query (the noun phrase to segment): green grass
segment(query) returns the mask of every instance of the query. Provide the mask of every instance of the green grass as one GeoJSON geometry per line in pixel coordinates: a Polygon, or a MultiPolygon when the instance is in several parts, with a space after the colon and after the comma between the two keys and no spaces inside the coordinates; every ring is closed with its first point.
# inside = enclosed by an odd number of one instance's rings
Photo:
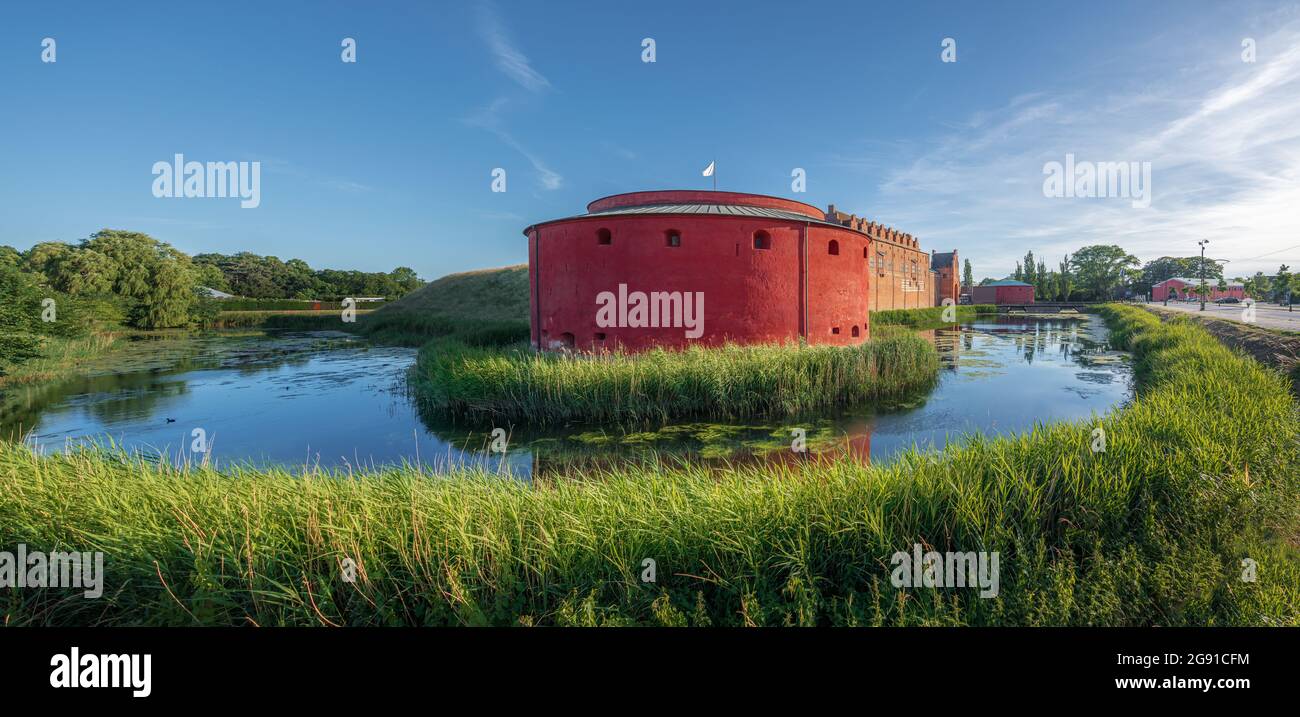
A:
{"type": "Polygon", "coordinates": [[[307,331],[320,330],[341,330],[359,334],[376,343],[419,347],[431,340],[453,338],[472,346],[496,346],[529,341],[527,266],[513,266],[445,276],[396,301],[377,309],[365,308],[357,309],[357,322],[341,322],[341,309],[316,312],[274,310],[222,312],[211,329],[259,328],[307,331]]]}
{"type": "Polygon", "coordinates": [[[358,321],[354,323],[343,323],[341,310],[300,311],[274,310],[222,311],[207,328],[219,330],[253,328],[278,328],[308,331],[313,330],[352,330],[367,315],[374,310],[361,309],[356,311],[358,321]]]}
{"type": "Polygon", "coordinates": [[[377,341],[403,345],[418,346],[432,339],[455,335],[472,344],[497,344],[529,340],[529,285],[527,265],[517,265],[448,275],[433,281],[399,300],[385,306],[357,322],[357,331],[377,341]]]}
{"type": "Polygon", "coordinates": [[[358,476],[170,468],[97,454],[39,457],[20,446],[0,445],[0,546],[104,551],[107,576],[103,599],[86,601],[72,591],[31,589],[0,592],[4,624],[441,625],[1300,625],[1300,523],[1300,421],[1280,376],[1228,350],[1187,322],[1161,323],[1138,308],[1120,307],[1102,311],[1134,355],[1140,391],[1134,404],[1101,418],[1108,450],[1091,451],[1093,422],[1058,423],[1015,437],[980,440],[940,453],[909,454],[884,467],[848,461],[740,466],[713,471],[690,465],[614,468],[535,485],[469,471],[436,478],[407,469],[358,476]],[[970,590],[895,589],[890,583],[890,555],[918,543],[942,550],[1000,552],[1000,596],[983,600],[970,590]],[[1240,581],[1242,558],[1258,561],[1258,582],[1240,581]],[[657,583],[640,582],[643,559],[657,561],[657,583]],[[357,561],[357,581],[342,580],[342,560],[357,561]]]}
{"type": "Polygon", "coordinates": [[[792,416],[814,410],[904,397],[932,386],[939,367],[937,351],[928,342],[904,330],[885,331],[863,345],[848,347],[780,345],[714,347],[591,355],[539,353],[526,348],[497,350],[468,347],[458,341],[434,342],[424,346],[409,379],[411,387],[425,415],[499,425],[518,423],[545,425],[576,421],[640,424],[697,416],[722,419],[764,416],[792,416]]]}
{"type": "Polygon", "coordinates": [[[961,321],[971,320],[980,315],[997,314],[996,305],[963,305],[953,307],[955,311],[955,321],[944,321],[942,312],[948,307],[938,307],[877,311],[871,313],[869,318],[873,329],[878,326],[904,326],[914,329],[922,330],[945,327],[961,321]]]}
{"type": "Polygon", "coordinates": [[[97,357],[116,346],[130,331],[94,331],[84,336],[67,338],[61,337],[43,337],[39,355],[22,363],[8,367],[0,376],[0,393],[9,388],[57,380],[75,375],[78,369],[84,362],[97,357]]]}

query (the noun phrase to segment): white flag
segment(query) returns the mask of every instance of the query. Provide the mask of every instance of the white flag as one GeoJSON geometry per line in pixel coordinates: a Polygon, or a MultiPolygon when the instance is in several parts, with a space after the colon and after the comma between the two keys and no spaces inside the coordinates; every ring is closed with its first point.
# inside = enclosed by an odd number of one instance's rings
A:
{"type": "Polygon", "coordinates": [[[715,168],[715,164],[712,160],[709,165],[703,170],[702,175],[706,177],[713,176],[715,168]]]}

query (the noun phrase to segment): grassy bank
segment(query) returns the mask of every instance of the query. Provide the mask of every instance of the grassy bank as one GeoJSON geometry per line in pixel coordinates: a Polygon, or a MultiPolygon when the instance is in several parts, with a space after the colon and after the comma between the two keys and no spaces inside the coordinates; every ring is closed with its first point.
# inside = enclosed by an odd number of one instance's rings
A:
{"type": "Polygon", "coordinates": [[[1194,321],[1229,347],[1242,351],[1263,364],[1277,368],[1288,375],[1292,383],[1292,393],[1300,399],[1300,332],[1288,331],[1217,318],[1172,311],[1156,305],[1142,304],[1143,308],[1156,313],[1165,320],[1181,317],[1185,320],[1194,321]]]}
{"type": "Polygon", "coordinates": [[[971,320],[981,315],[991,314],[996,316],[997,310],[995,305],[964,305],[951,307],[955,310],[955,320],[945,321],[942,314],[947,307],[933,307],[910,309],[890,310],[871,312],[870,319],[872,327],[881,326],[905,326],[912,329],[925,330],[948,326],[955,322],[971,320]]]}
{"type": "Polygon", "coordinates": [[[357,322],[351,323],[343,323],[341,310],[304,310],[300,311],[278,310],[252,310],[248,311],[222,311],[206,328],[219,330],[254,328],[278,328],[302,330],[352,330],[368,314],[374,310],[356,310],[357,322]]]}
{"type": "Polygon", "coordinates": [[[500,425],[525,422],[534,425],[581,421],[635,424],[690,417],[737,418],[763,416],[791,416],[818,409],[906,396],[931,385],[938,372],[938,354],[928,342],[905,331],[894,329],[856,347],[729,346],[583,356],[538,353],[527,349],[499,351],[469,347],[457,342],[436,342],[423,348],[411,375],[411,385],[424,411],[439,417],[500,425]]]}
{"type": "Polygon", "coordinates": [[[44,337],[39,355],[21,363],[7,368],[0,376],[0,396],[5,390],[20,386],[59,380],[73,376],[86,361],[97,358],[117,345],[130,331],[119,330],[115,331],[94,331],[83,336],[66,338],[62,337],[44,337]]]}
{"type": "Polygon", "coordinates": [[[535,485],[469,472],[438,479],[405,469],[344,479],[335,476],[172,469],[96,455],[36,457],[20,446],[0,445],[0,546],[105,551],[104,597],[87,601],[76,591],[31,589],[0,592],[0,611],[6,624],[440,625],[595,624],[740,625],[1299,625],[1300,563],[1296,557],[1300,422],[1281,378],[1183,322],[1164,325],[1138,308],[1105,309],[1119,339],[1134,350],[1140,391],[1133,405],[1102,418],[1107,450],[1091,451],[1093,423],[1057,423],[1018,437],[978,441],[938,454],[910,454],[883,468],[843,462],[735,467],[714,472],[691,466],[618,469],[535,485]],[[998,551],[1000,558],[999,595],[982,600],[974,590],[894,588],[890,555],[919,543],[938,551],[998,551]],[[1241,581],[1243,558],[1258,562],[1257,582],[1241,581]],[[640,580],[646,558],[656,560],[656,583],[640,580]],[[356,582],[343,581],[343,560],[357,561],[356,582]]]}
{"type": "Polygon", "coordinates": [[[526,264],[449,275],[432,282],[357,322],[357,331],[377,342],[418,347],[433,339],[454,337],[473,345],[501,345],[529,339],[529,282],[526,264]]]}

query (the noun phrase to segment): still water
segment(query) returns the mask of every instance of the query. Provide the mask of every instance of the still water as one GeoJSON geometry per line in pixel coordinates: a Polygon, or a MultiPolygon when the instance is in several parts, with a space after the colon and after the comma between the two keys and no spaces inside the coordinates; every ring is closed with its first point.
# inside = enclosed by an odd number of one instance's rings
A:
{"type": "Polygon", "coordinates": [[[1103,414],[1132,397],[1132,376],[1127,354],[1110,349],[1104,325],[1092,318],[997,317],[924,333],[940,351],[943,369],[932,391],[895,406],[874,410],[851,410],[769,422],[733,423],[693,422],[629,431],[592,425],[540,433],[510,425],[507,454],[491,453],[491,428],[433,425],[423,420],[405,391],[404,375],[415,359],[415,349],[371,346],[346,334],[288,333],[264,336],[211,336],[142,341],[107,358],[87,377],[61,384],[13,392],[0,412],[0,436],[20,435],[49,453],[85,440],[109,444],[171,462],[207,459],[225,467],[234,464],[353,468],[417,462],[437,471],[455,463],[505,469],[520,476],[584,465],[609,465],[626,459],[662,461],[684,456],[707,461],[787,460],[795,427],[804,431],[810,453],[848,452],[864,460],[883,461],[912,446],[940,447],[969,433],[997,434],[1023,431],[1039,423],[1103,414]]]}

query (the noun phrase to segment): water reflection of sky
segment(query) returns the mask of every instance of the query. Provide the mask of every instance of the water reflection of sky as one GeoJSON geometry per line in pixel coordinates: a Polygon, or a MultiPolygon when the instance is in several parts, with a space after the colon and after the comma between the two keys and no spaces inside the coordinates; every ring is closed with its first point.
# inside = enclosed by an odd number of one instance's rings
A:
{"type": "Polygon", "coordinates": [[[174,457],[189,454],[195,427],[204,429],[216,462],[350,467],[417,462],[440,469],[452,463],[506,467],[518,474],[583,465],[611,465],[628,459],[789,460],[792,428],[805,429],[813,453],[844,451],[878,462],[914,445],[937,446],[968,432],[1001,433],[1024,431],[1037,423],[1079,418],[1108,411],[1131,396],[1131,371],[1125,355],[1109,350],[1100,321],[1080,319],[999,318],[926,333],[940,351],[943,371],[932,393],[885,412],[851,411],[778,421],[729,424],[694,422],[626,431],[587,426],[540,434],[509,426],[511,450],[505,458],[488,452],[490,427],[426,426],[404,393],[402,377],[415,358],[414,349],[368,346],[349,339],[320,340],[299,335],[280,339],[240,339],[203,342],[158,365],[122,373],[107,372],[34,393],[0,419],[0,430],[29,432],[29,441],[57,451],[69,441],[109,439],[126,449],[174,457]]]}

